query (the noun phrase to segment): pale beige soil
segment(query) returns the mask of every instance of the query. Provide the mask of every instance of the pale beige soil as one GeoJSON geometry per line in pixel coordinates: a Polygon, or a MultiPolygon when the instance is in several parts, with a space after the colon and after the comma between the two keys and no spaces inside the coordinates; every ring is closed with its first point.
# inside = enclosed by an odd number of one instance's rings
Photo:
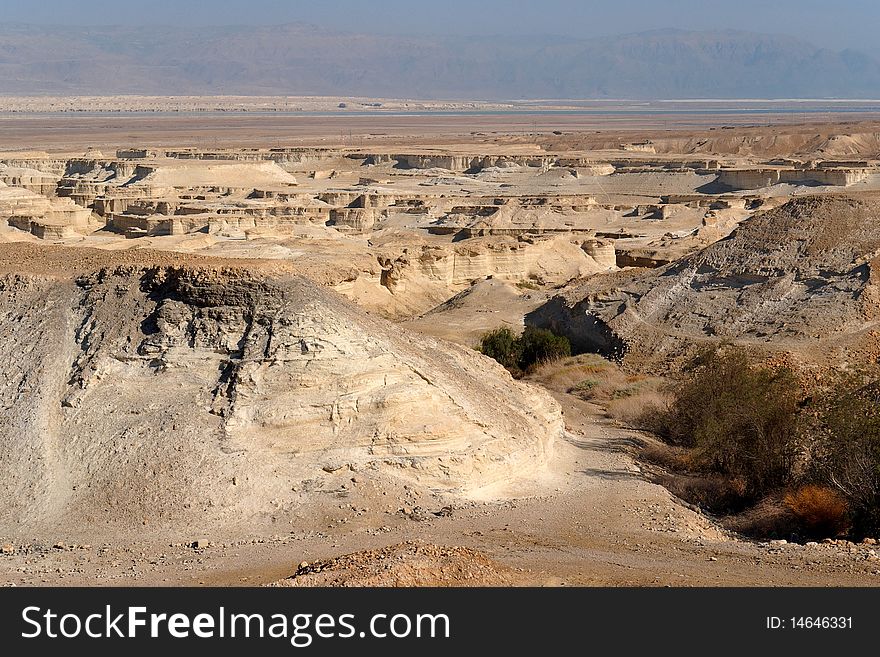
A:
{"type": "MultiPolygon", "coordinates": [[[[298,530],[228,542],[217,541],[197,550],[182,544],[195,540],[210,541],[212,537],[192,536],[182,529],[173,541],[148,540],[140,532],[103,545],[52,548],[52,541],[17,547],[16,554],[0,556],[0,581],[10,585],[262,585],[292,576],[300,564],[414,540],[442,546],[459,546],[478,551],[492,562],[485,584],[496,583],[500,573],[514,585],[715,586],[856,586],[880,584],[880,561],[872,556],[870,546],[772,544],[743,540],[727,535],[709,520],[678,504],[664,488],[648,482],[630,454],[635,434],[612,425],[594,406],[568,395],[556,394],[565,407],[569,437],[559,445],[547,473],[503,490],[485,491],[482,499],[452,501],[451,515],[443,516],[440,499],[423,508],[376,493],[375,504],[391,502],[392,512],[362,514],[342,505],[331,505],[313,531],[298,530]],[[511,499],[497,500],[502,493],[511,499]]],[[[479,584],[478,578],[465,581],[437,580],[434,584],[479,584]]],[[[430,577],[421,577],[418,584],[431,584],[430,577]]],[[[354,568],[351,579],[363,576],[354,568]]]]}

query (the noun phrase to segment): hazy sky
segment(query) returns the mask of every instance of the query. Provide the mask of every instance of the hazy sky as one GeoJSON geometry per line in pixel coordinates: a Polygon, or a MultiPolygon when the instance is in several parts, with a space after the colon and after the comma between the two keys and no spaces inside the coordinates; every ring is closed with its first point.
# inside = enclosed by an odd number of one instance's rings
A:
{"type": "Polygon", "coordinates": [[[0,0],[2,22],[87,25],[138,24],[212,25],[265,24],[305,21],[332,29],[383,33],[480,34],[550,34],[588,37],[671,27],[694,30],[727,28],[794,35],[821,45],[842,49],[848,47],[874,49],[880,20],[880,4],[874,0],[482,0],[147,0],[135,3],[124,0],[0,0]]]}

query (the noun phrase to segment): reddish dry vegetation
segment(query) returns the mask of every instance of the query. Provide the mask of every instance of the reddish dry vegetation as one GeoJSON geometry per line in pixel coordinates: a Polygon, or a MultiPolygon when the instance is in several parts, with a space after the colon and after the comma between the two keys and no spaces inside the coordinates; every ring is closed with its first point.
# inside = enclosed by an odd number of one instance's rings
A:
{"type": "Polygon", "coordinates": [[[785,494],[783,498],[784,505],[794,514],[802,528],[812,536],[836,536],[844,532],[847,528],[848,507],[846,501],[840,493],[826,486],[814,484],[807,484],[785,494]]]}
{"type": "Polygon", "coordinates": [[[821,385],[806,386],[790,368],[757,360],[741,348],[726,347],[703,353],[695,359],[683,377],[670,387],[668,403],[645,412],[640,421],[664,440],[666,444],[651,444],[642,451],[645,458],[668,469],[659,478],[673,493],[714,513],[727,516],[726,526],[752,535],[802,538],[875,535],[880,529],[880,421],[878,417],[876,373],[831,377],[821,385]]]}

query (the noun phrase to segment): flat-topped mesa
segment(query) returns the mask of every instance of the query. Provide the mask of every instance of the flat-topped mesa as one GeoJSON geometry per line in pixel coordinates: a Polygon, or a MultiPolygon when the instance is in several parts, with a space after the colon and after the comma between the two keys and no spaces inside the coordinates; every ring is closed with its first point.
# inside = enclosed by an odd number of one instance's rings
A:
{"type": "Polygon", "coordinates": [[[351,159],[360,160],[364,166],[390,165],[399,169],[442,169],[455,172],[477,173],[485,169],[494,168],[522,167],[537,168],[563,167],[568,168],[584,168],[589,175],[607,175],[614,172],[614,167],[604,162],[597,162],[587,157],[568,156],[551,154],[471,154],[449,153],[377,153],[351,152],[345,156],[351,159]]]}
{"type": "Polygon", "coordinates": [[[846,187],[866,179],[873,170],[866,167],[852,168],[823,163],[826,165],[809,168],[798,167],[726,168],[718,170],[717,184],[729,190],[761,189],[778,184],[807,185],[822,185],[846,187]]]}
{"type": "Polygon", "coordinates": [[[174,202],[140,203],[129,205],[124,212],[112,213],[107,217],[106,227],[110,230],[124,234],[128,237],[175,235],[203,232],[211,234],[238,233],[245,230],[261,228],[283,233],[296,226],[315,225],[325,226],[331,218],[331,209],[324,207],[314,207],[295,205],[259,205],[243,203],[231,203],[223,204],[206,202],[194,203],[179,200],[174,202]]]}
{"type": "Polygon", "coordinates": [[[406,249],[404,254],[394,260],[383,259],[384,284],[393,292],[404,289],[407,281],[416,282],[421,278],[441,283],[446,287],[460,289],[490,276],[502,280],[518,281],[531,279],[557,285],[615,267],[604,243],[583,249],[582,241],[567,236],[542,236],[535,235],[516,238],[482,239],[467,240],[444,247],[428,246],[406,249]]]}
{"type": "Polygon", "coordinates": [[[13,168],[32,169],[59,178],[65,173],[69,160],[65,157],[60,157],[42,152],[29,152],[25,153],[6,153],[0,154],[0,164],[13,168]]]}
{"type": "Polygon", "coordinates": [[[94,207],[103,213],[107,210],[107,202],[115,197],[126,198],[139,194],[148,199],[175,189],[224,195],[234,193],[249,194],[258,186],[269,188],[290,188],[296,185],[296,179],[273,162],[261,161],[253,164],[230,161],[201,163],[190,165],[172,160],[144,160],[134,159],[100,160],[85,158],[69,159],[57,187],[57,195],[71,198],[84,207],[94,207]]]}
{"type": "MultiPolygon", "coordinates": [[[[340,159],[346,155],[346,150],[335,148],[309,147],[277,147],[275,148],[236,148],[208,150],[192,148],[184,149],[171,149],[152,152],[171,159],[184,160],[258,162],[262,161],[275,162],[282,165],[291,164],[307,164],[340,159]]],[[[117,151],[127,153],[118,157],[141,157],[137,149],[117,151]]],[[[142,157],[147,157],[153,156],[148,154],[142,157]]]]}
{"type": "Polygon", "coordinates": [[[75,236],[77,231],[84,231],[88,228],[91,215],[90,210],[77,205],[69,198],[49,198],[22,187],[10,187],[0,182],[0,220],[9,225],[41,238],[52,239],[75,236]]]}
{"type": "Polygon", "coordinates": [[[97,200],[111,194],[124,185],[148,175],[152,169],[139,164],[123,160],[112,160],[88,158],[74,158],[68,160],[63,174],[58,181],[57,190],[58,196],[70,198],[80,206],[92,208],[97,200]]]}
{"type": "Polygon", "coordinates": [[[164,155],[164,152],[156,149],[131,147],[127,148],[120,148],[116,150],[116,159],[137,159],[156,158],[164,155]]]}
{"type": "Polygon", "coordinates": [[[92,205],[95,214],[109,221],[112,215],[128,213],[137,214],[151,213],[173,215],[181,200],[169,190],[160,188],[119,187],[107,192],[104,196],[95,199],[92,205]]]}
{"type": "Polygon", "coordinates": [[[623,143],[619,145],[619,149],[623,151],[634,152],[656,153],[656,149],[654,145],[650,140],[645,140],[647,141],[637,142],[623,143]]]}
{"type": "Polygon", "coordinates": [[[331,210],[328,225],[344,232],[348,232],[361,234],[370,232],[374,227],[377,221],[387,216],[387,211],[378,210],[373,208],[341,208],[331,210]]]}
{"type": "Polygon", "coordinates": [[[50,197],[55,196],[58,183],[60,176],[31,168],[11,166],[0,164],[0,181],[8,186],[23,188],[44,196],[50,197]]]}
{"type": "Polygon", "coordinates": [[[595,217],[601,216],[607,209],[600,206],[592,195],[548,195],[544,196],[479,197],[448,197],[435,203],[434,215],[440,215],[426,227],[429,232],[435,234],[454,234],[461,238],[501,235],[517,236],[528,234],[593,232],[593,227],[579,224],[578,217],[583,212],[595,217]]]}

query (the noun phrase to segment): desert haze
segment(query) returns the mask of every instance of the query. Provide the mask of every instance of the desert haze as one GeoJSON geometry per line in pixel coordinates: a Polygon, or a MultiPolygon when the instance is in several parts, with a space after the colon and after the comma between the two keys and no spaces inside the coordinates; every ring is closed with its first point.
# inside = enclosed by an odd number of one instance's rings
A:
{"type": "Polygon", "coordinates": [[[840,51],[791,37],[748,32],[663,30],[599,38],[479,36],[441,37],[346,33],[300,24],[260,27],[211,27],[196,29],[170,26],[58,27],[5,24],[0,29],[0,88],[4,94],[179,94],[350,95],[406,98],[504,100],[522,98],[874,98],[880,96],[880,62],[855,45],[840,51]]]}

